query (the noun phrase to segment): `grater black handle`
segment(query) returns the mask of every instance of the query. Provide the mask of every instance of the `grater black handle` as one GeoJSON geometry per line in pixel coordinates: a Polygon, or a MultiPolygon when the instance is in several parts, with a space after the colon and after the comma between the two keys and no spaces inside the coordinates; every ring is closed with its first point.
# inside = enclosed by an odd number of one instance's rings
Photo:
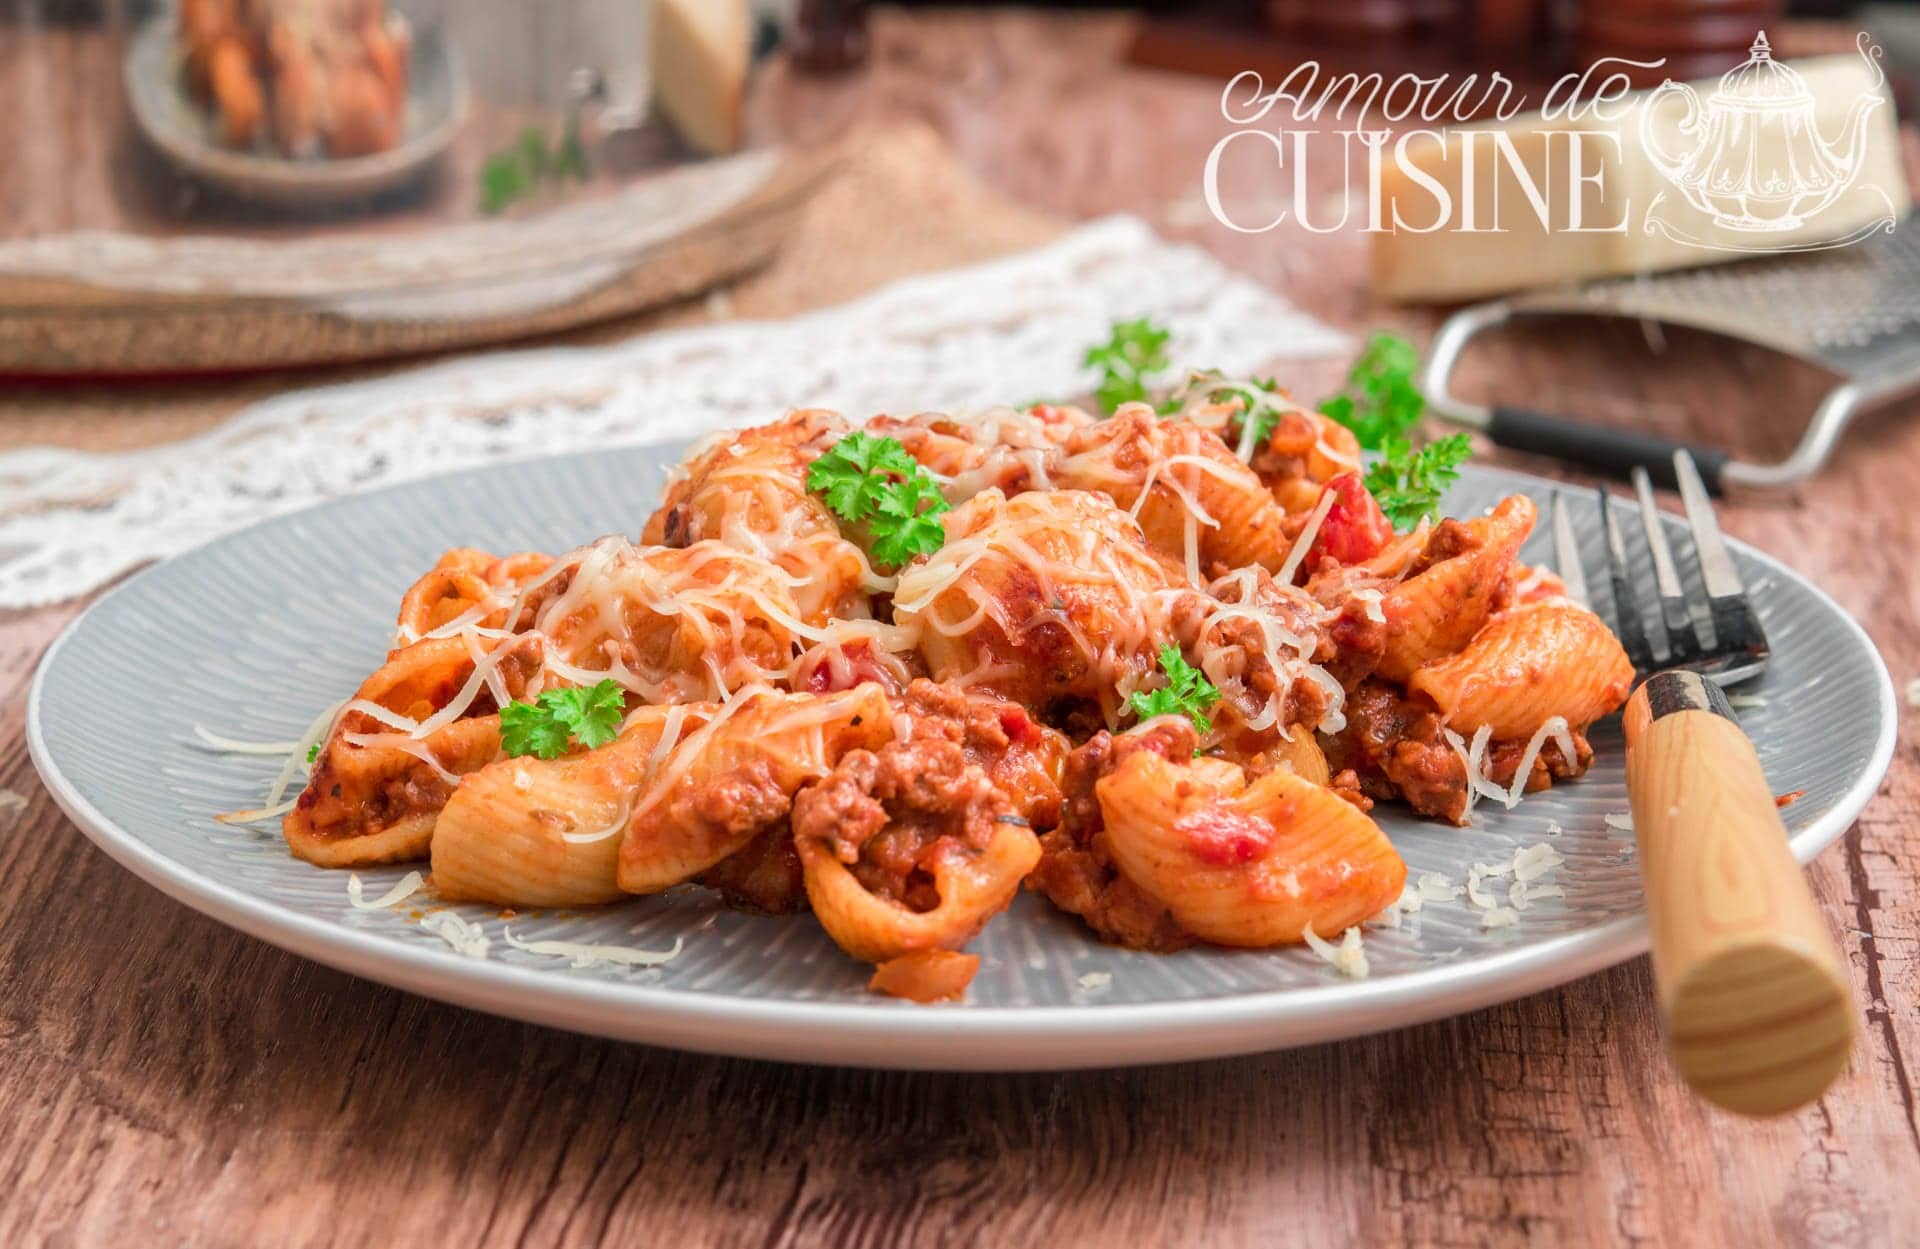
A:
{"type": "Polygon", "coordinates": [[[1655,484],[1675,488],[1674,451],[1685,450],[1692,457],[1708,490],[1714,495],[1722,494],[1722,474],[1732,457],[1727,452],[1680,442],[1642,432],[1582,422],[1518,408],[1494,406],[1485,433],[1496,445],[1514,450],[1542,454],[1613,476],[1625,477],[1634,467],[1645,467],[1655,484]]]}

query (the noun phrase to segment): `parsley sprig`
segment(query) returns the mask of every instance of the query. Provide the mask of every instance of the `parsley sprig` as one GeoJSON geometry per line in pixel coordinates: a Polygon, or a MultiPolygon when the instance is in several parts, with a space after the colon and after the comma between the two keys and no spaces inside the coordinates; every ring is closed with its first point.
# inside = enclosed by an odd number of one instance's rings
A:
{"type": "Polygon", "coordinates": [[[1323,402],[1320,411],[1352,431],[1362,448],[1379,453],[1379,457],[1368,469],[1363,481],[1397,531],[1411,529],[1424,517],[1438,517],[1441,495],[1458,476],[1458,468],[1471,454],[1471,442],[1465,433],[1443,437],[1416,451],[1410,436],[1424,414],[1425,402],[1413,380],[1419,365],[1418,352],[1408,340],[1392,334],[1376,333],[1352,366],[1343,392],[1323,402]]]}
{"type": "Polygon", "coordinates": [[[508,756],[534,755],[550,761],[566,753],[574,742],[595,749],[616,737],[624,714],[624,689],[613,679],[604,679],[593,686],[548,689],[538,694],[532,703],[515,701],[500,710],[502,748],[508,756]]]}
{"type": "Polygon", "coordinates": [[[550,142],[543,132],[534,126],[524,129],[517,140],[488,156],[480,172],[480,212],[494,216],[520,200],[531,197],[544,187],[559,187],[571,179],[584,183],[591,177],[577,109],[568,113],[558,143],[550,142]]]}
{"type": "Polygon", "coordinates": [[[1129,702],[1141,722],[1163,715],[1186,715],[1200,733],[1211,732],[1211,721],[1204,713],[1220,700],[1220,692],[1203,674],[1186,662],[1178,646],[1169,643],[1162,646],[1158,657],[1161,670],[1167,679],[1168,685],[1148,692],[1136,691],[1129,696],[1129,702]]]}
{"type": "Polygon", "coordinates": [[[1458,476],[1458,468],[1471,454],[1470,438],[1464,432],[1437,439],[1416,452],[1405,437],[1395,438],[1377,461],[1368,468],[1364,483],[1396,530],[1404,531],[1413,528],[1424,517],[1438,517],[1441,495],[1458,476]]]}
{"type": "MultiPolygon", "coordinates": [[[[1440,498],[1472,451],[1466,435],[1447,436],[1416,450],[1413,437],[1426,408],[1415,379],[1420,364],[1418,350],[1401,335],[1375,332],[1351,367],[1342,390],[1319,404],[1320,412],[1352,431],[1361,447],[1378,455],[1363,480],[1397,530],[1409,530],[1424,516],[1438,516],[1440,498]]],[[[1114,324],[1108,341],[1089,349],[1084,362],[1103,374],[1096,396],[1109,416],[1123,401],[1154,402],[1148,378],[1168,367],[1169,331],[1143,318],[1114,324]]],[[[1196,398],[1211,403],[1239,400],[1242,411],[1238,428],[1228,430],[1244,455],[1267,440],[1289,403],[1270,378],[1237,382],[1214,370],[1194,370],[1156,406],[1163,415],[1181,412],[1196,398]]]]}
{"type": "Polygon", "coordinates": [[[1126,402],[1151,402],[1148,378],[1171,367],[1167,348],[1172,332],[1145,318],[1113,323],[1108,341],[1089,348],[1083,359],[1083,366],[1100,370],[1102,378],[1094,393],[1105,414],[1110,415],[1126,402]]]}
{"type": "Polygon", "coordinates": [[[918,555],[936,552],[944,542],[944,530],[937,518],[950,508],[932,477],[894,438],[858,431],[841,439],[808,466],[807,488],[823,496],[829,508],[846,523],[866,526],[874,559],[885,566],[899,567],[918,555]]]}
{"type": "Polygon", "coordinates": [[[1407,339],[1388,333],[1375,333],[1351,367],[1344,390],[1319,404],[1321,412],[1352,431],[1363,449],[1385,452],[1394,438],[1405,438],[1424,414],[1424,401],[1413,380],[1419,365],[1418,352],[1407,339]]]}

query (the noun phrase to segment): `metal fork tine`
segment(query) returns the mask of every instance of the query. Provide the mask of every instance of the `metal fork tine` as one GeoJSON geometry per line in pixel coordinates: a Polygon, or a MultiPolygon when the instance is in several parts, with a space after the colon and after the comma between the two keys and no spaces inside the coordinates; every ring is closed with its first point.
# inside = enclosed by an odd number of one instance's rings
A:
{"type": "Polygon", "coordinates": [[[1670,663],[1697,656],[1703,648],[1687,606],[1683,586],[1679,578],[1654,495],[1650,476],[1644,467],[1635,467],[1630,476],[1638,501],[1641,521],[1654,566],[1656,584],[1660,599],[1660,612],[1667,637],[1670,663]]]}
{"type": "Polygon", "coordinates": [[[1770,648],[1763,628],[1750,603],[1742,581],[1727,550],[1704,485],[1689,454],[1678,450],[1674,457],[1676,477],[1688,517],[1696,555],[1708,597],[1707,606],[1713,633],[1711,661],[1715,678],[1726,684],[1757,675],[1764,667],[1770,648]]]}
{"type": "Polygon", "coordinates": [[[1712,599],[1744,595],[1744,586],[1724,544],[1708,494],[1691,457],[1684,451],[1675,451],[1674,462],[1679,490],[1687,516],[1706,591],[1712,599]]]}
{"type": "Polygon", "coordinates": [[[1582,564],[1580,549],[1574,533],[1568,509],[1560,491],[1555,490],[1551,500],[1551,520],[1556,570],[1565,586],[1569,598],[1584,607],[1590,607],[1591,599],[1582,564]]]}
{"type": "Polygon", "coordinates": [[[1604,487],[1598,487],[1596,493],[1602,519],[1609,573],[1617,621],[1617,634],[1630,660],[1638,670],[1647,671],[1656,666],[1632,587],[1622,537],[1611,506],[1610,496],[1604,487]]]}

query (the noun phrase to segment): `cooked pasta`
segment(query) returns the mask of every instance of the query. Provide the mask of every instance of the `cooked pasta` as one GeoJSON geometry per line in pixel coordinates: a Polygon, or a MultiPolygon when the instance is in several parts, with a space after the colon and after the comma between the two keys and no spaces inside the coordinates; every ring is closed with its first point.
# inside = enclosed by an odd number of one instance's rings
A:
{"type": "Polygon", "coordinates": [[[648,521],[641,537],[648,544],[683,548],[710,539],[770,562],[789,575],[789,587],[800,614],[812,625],[855,613],[862,605],[862,593],[884,585],[858,547],[844,538],[827,508],[806,489],[806,464],[845,431],[845,422],[834,413],[800,409],[781,422],[727,434],[696,455],[670,486],[665,500],[648,521]]]}
{"type": "Polygon", "coordinates": [[[890,701],[876,684],[864,684],[829,695],[791,694],[762,687],[739,694],[702,727],[674,748],[631,804],[619,848],[617,881],[628,893],[654,893],[685,882],[743,848],[758,835],[787,819],[795,793],[829,774],[848,750],[878,747],[892,734],[890,701]]]}
{"type": "Polygon", "coordinates": [[[902,574],[894,599],[895,619],[919,632],[921,650],[935,679],[980,686],[1031,708],[1070,699],[1096,708],[1109,723],[1116,723],[1126,697],[1143,683],[1165,634],[1161,592],[1174,584],[1167,565],[1149,550],[1135,522],[1105,495],[1068,490],[1005,495],[988,489],[945,517],[946,545],[902,574]]]}
{"type": "Polygon", "coordinates": [[[637,708],[613,743],[547,761],[532,757],[501,758],[465,777],[440,812],[431,843],[432,879],[442,897],[519,906],[575,906],[612,902],[623,895],[615,875],[630,808],[652,774],[682,738],[701,729],[715,715],[715,704],[677,704],[637,708]]]}
{"type": "Polygon", "coordinates": [[[1152,548],[1178,561],[1191,585],[1203,585],[1217,565],[1230,569],[1261,565],[1275,570],[1284,562],[1290,546],[1285,531],[1286,514],[1255,474],[1213,433],[1187,421],[1161,419],[1145,404],[1124,405],[1112,419],[1077,430],[1071,436],[1057,476],[1064,488],[1102,492],[1134,517],[1152,548]]]}
{"type": "Polygon", "coordinates": [[[1367,920],[1400,898],[1406,868],[1371,813],[1386,800],[1461,823],[1482,798],[1508,805],[1589,765],[1588,725],[1623,702],[1632,671],[1613,636],[1548,573],[1515,562],[1536,513],[1523,495],[1469,520],[1424,521],[1396,536],[1365,487],[1352,434],[1263,383],[1194,379],[1171,419],[1134,404],[1105,421],[1061,405],[850,422],[818,409],[710,439],[687,457],[637,541],[611,534],[559,555],[452,549],[404,593],[388,658],[335,713],[282,829],[292,853],[330,867],[429,859],[439,897],[509,907],[584,907],[691,886],[736,909],[812,918],[849,955],[874,965],[872,988],[925,1002],[961,995],[979,961],[962,949],[1027,887],[1113,943],[1163,952],[1198,943],[1261,948],[1321,940],[1367,920]]]}
{"type": "Polygon", "coordinates": [[[1621,704],[1631,686],[1633,670],[1616,638],[1593,613],[1564,599],[1535,601],[1512,607],[1492,617],[1459,652],[1424,663],[1407,681],[1408,690],[1430,698],[1450,727],[1468,736],[1486,726],[1495,739],[1526,738],[1553,716],[1583,726],[1621,704]]]}

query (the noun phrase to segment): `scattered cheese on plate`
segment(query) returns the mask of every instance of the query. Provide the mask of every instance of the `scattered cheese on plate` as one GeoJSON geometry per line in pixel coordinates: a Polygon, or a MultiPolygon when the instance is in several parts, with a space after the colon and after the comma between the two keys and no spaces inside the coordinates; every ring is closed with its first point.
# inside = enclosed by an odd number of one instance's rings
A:
{"type": "Polygon", "coordinates": [[[1353,979],[1365,978],[1371,973],[1363,947],[1360,930],[1357,926],[1348,928],[1337,946],[1316,934],[1310,924],[1302,931],[1306,943],[1316,954],[1342,974],[1353,979]]]}

